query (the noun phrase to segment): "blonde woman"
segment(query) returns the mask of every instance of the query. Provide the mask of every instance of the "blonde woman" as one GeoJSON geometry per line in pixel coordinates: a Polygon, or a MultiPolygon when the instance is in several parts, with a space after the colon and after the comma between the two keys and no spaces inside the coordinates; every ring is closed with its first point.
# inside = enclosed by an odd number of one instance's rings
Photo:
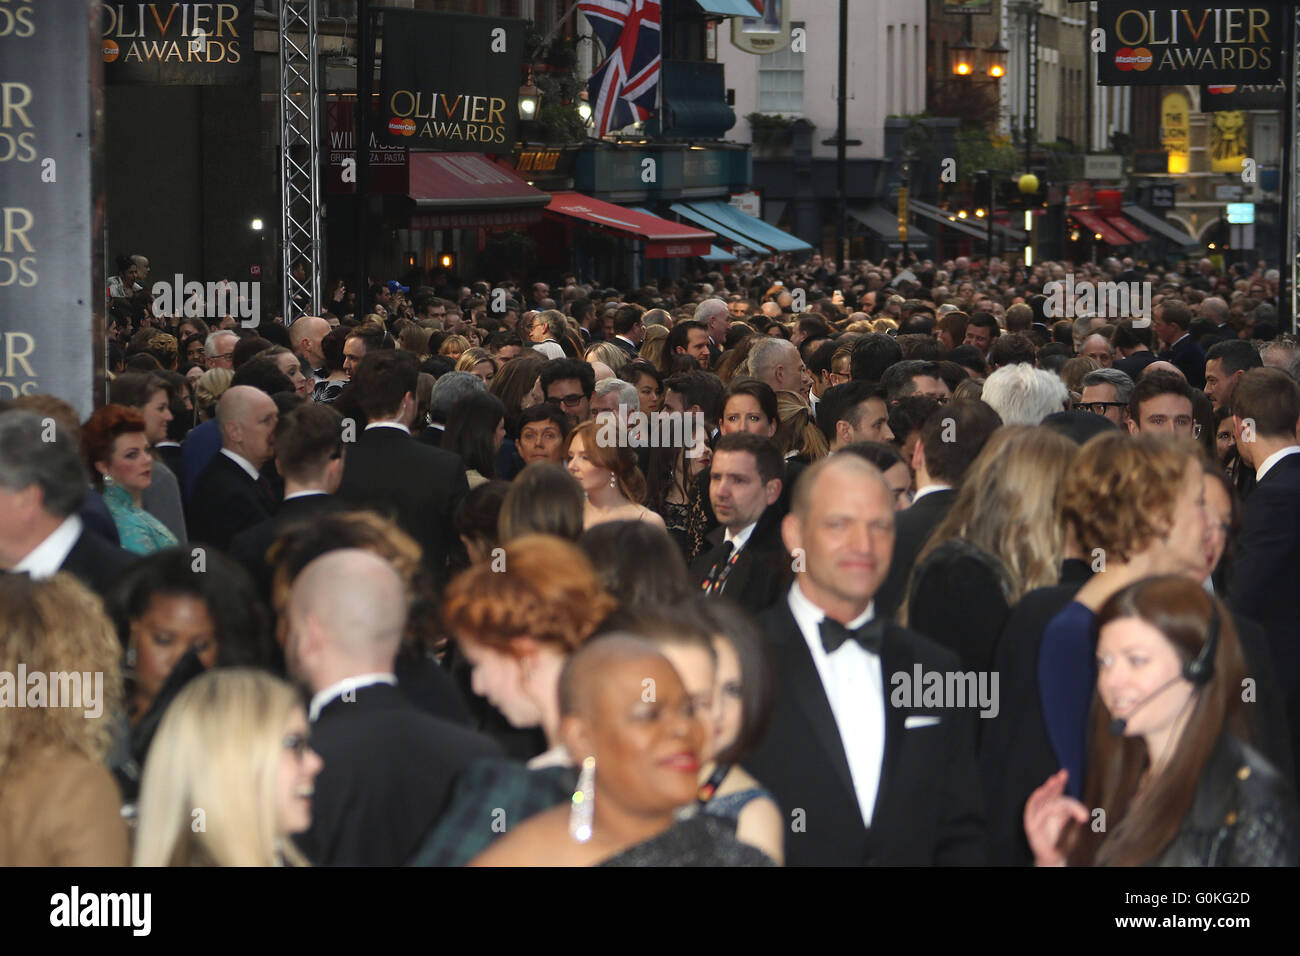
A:
{"type": "Polygon", "coordinates": [[[122,648],[99,599],[69,574],[60,573],[40,582],[20,573],[0,576],[0,618],[4,627],[0,648],[0,673],[17,675],[23,666],[28,679],[17,688],[26,706],[5,708],[0,715],[0,866],[125,866],[129,858],[127,831],[120,812],[121,794],[103,762],[112,745],[114,726],[121,716],[122,684],[118,663],[122,648]],[[47,696],[34,700],[31,679],[39,674],[47,677],[47,696]],[[59,682],[54,675],[76,675],[77,684],[59,682]],[[80,688],[70,701],[61,695],[70,688],[80,688]]]}
{"type": "Polygon", "coordinates": [[[620,377],[620,371],[630,360],[627,352],[610,341],[593,343],[586,351],[584,358],[587,363],[602,362],[612,370],[616,377],[620,377]]]}
{"type": "Polygon", "coordinates": [[[217,403],[231,383],[234,374],[232,370],[227,368],[212,368],[202,373],[195,386],[195,404],[200,422],[206,421],[215,417],[217,403]]]}
{"type": "Polygon", "coordinates": [[[988,670],[996,641],[1012,608],[1028,590],[1057,584],[1065,548],[1065,532],[1058,499],[1060,487],[1079,448],[1071,440],[1049,428],[1005,425],[994,433],[970,467],[948,515],[933,532],[917,558],[899,618],[907,626],[956,650],[965,669],[988,670]]]}
{"type": "Polygon", "coordinates": [[[260,670],[233,668],[208,672],[187,684],[168,709],[150,749],[142,780],[134,866],[258,866],[309,865],[289,838],[310,828],[314,781],[324,762],[308,746],[309,725],[300,696],[291,685],[260,670]]]}
{"type": "Polygon", "coordinates": [[[469,371],[483,382],[485,386],[490,386],[499,368],[498,364],[487,349],[480,347],[471,347],[462,352],[455,365],[455,371],[469,371]]]}
{"type": "Polygon", "coordinates": [[[773,440],[787,460],[793,459],[805,464],[810,464],[830,453],[824,433],[816,426],[807,398],[803,395],[790,391],[776,392],[779,424],[773,440]]]}
{"type": "Polygon", "coordinates": [[[451,335],[444,339],[439,349],[439,354],[450,357],[456,360],[467,350],[472,347],[471,342],[464,335],[451,335]]]}
{"type": "Polygon", "coordinates": [[[669,333],[669,329],[661,325],[651,325],[645,327],[645,334],[639,350],[639,358],[647,361],[656,368],[662,368],[662,359],[667,337],[669,333]]]}

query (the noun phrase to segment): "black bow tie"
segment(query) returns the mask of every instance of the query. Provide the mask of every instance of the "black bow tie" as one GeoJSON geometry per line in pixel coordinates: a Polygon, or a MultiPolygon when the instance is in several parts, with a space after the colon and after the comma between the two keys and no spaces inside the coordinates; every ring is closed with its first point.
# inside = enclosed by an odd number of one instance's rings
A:
{"type": "Polygon", "coordinates": [[[823,619],[820,626],[820,636],[825,651],[829,654],[834,652],[848,640],[854,640],[867,651],[879,656],[884,635],[885,623],[884,619],[876,617],[856,629],[847,627],[839,622],[829,618],[823,619]]]}

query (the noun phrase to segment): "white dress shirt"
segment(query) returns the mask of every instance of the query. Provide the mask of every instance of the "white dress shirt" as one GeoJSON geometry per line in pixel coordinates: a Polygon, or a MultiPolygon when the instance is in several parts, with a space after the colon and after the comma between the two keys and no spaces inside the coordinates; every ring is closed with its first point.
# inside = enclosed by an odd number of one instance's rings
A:
{"type": "Polygon", "coordinates": [[[50,577],[59,571],[83,531],[83,524],[79,515],[74,514],[65,519],[50,535],[12,568],[13,573],[27,572],[32,578],[39,580],[50,577]]]}
{"type": "MultiPolygon", "coordinates": [[[[866,650],[855,641],[847,641],[832,654],[826,654],[820,635],[820,625],[827,615],[805,596],[796,580],[790,591],[788,601],[793,616],[805,640],[820,678],[843,745],[864,825],[870,827],[879,788],[885,745],[885,702],[883,673],[880,658],[866,650]]],[[[860,627],[875,617],[873,601],[864,613],[845,625],[850,628],[860,627]]]]}
{"type": "Polygon", "coordinates": [[[919,488],[912,497],[912,504],[915,505],[915,503],[925,496],[932,493],[944,490],[951,490],[952,486],[940,483],[932,483],[919,488]]]}
{"type": "Polygon", "coordinates": [[[381,683],[396,686],[397,682],[394,673],[369,673],[346,678],[321,690],[311,698],[309,709],[309,721],[313,723],[317,720],[323,708],[337,698],[359,689],[381,683]]]}
{"type": "Polygon", "coordinates": [[[404,424],[395,420],[383,420],[381,421],[374,421],[367,424],[364,430],[370,430],[376,428],[393,428],[398,429],[410,436],[410,429],[404,424]]]}
{"type": "Polygon", "coordinates": [[[1256,475],[1256,483],[1258,484],[1272,468],[1275,464],[1283,458],[1293,454],[1300,453],[1300,445],[1292,445],[1281,449],[1267,457],[1261,464],[1257,470],[1256,475]]]}
{"type": "Polygon", "coordinates": [[[256,482],[260,481],[260,474],[250,461],[237,453],[223,447],[220,452],[235,462],[251,478],[256,482]]]}
{"type": "Polygon", "coordinates": [[[747,543],[756,527],[757,522],[753,522],[734,535],[728,530],[724,532],[724,542],[729,541],[733,543],[733,554],[739,552],[747,543]]]}

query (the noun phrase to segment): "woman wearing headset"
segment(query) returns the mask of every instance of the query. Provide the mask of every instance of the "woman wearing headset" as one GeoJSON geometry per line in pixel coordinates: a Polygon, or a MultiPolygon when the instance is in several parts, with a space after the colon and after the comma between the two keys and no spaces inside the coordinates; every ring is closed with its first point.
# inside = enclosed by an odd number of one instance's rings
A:
{"type": "Polygon", "coordinates": [[[1024,808],[1025,831],[1037,865],[1292,866],[1300,862],[1300,813],[1291,790],[1274,768],[1244,741],[1243,698],[1244,661],[1230,614],[1199,585],[1183,576],[1161,576],[1135,582],[1112,595],[1098,613],[1097,680],[1089,727],[1090,749],[1082,803],[1064,794],[1068,770],[1060,770],[1035,791],[1024,808]]]}

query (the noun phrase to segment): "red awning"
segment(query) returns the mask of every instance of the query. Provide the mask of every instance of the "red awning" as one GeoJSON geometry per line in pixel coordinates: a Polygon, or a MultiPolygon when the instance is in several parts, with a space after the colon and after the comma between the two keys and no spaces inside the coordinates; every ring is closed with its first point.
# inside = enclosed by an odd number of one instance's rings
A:
{"type": "Polygon", "coordinates": [[[608,230],[631,236],[646,242],[646,258],[671,258],[707,255],[716,236],[711,232],[691,227],[573,192],[558,192],[553,195],[545,210],[548,215],[576,220],[586,226],[608,230]]]}
{"type": "Polygon", "coordinates": [[[1151,237],[1126,217],[1122,215],[1105,216],[1107,222],[1129,239],[1133,243],[1144,243],[1150,241],[1151,237]]]}
{"type": "Polygon", "coordinates": [[[415,201],[416,211],[412,218],[412,228],[466,228],[523,225],[538,221],[549,195],[531,186],[509,169],[488,160],[484,155],[475,153],[436,153],[411,151],[409,155],[408,195],[415,201]]]}
{"type": "Polygon", "coordinates": [[[1119,231],[1098,214],[1078,209],[1071,209],[1069,215],[1094,234],[1100,234],[1103,241],[1112,246],[1126,246],[1132,244],[1132,240],[1119,231]]]}

